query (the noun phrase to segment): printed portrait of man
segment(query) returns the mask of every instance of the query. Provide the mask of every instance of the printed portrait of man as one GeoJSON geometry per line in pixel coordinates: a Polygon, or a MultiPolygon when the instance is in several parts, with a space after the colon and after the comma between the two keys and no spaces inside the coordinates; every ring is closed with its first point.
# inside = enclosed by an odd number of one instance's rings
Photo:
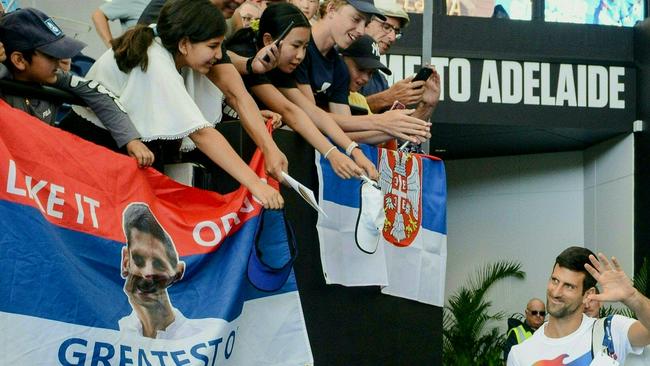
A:
{"type": "Polygon", "coordinates": [[[195,334],[202,330],[196,327],[197,322],[191,322],[182,315],[180,311],[172,307],[167,289],[182,278],[185,270],[185,263],[180,260],[173,242],[169,234],[165,231],[146,204],[142,203],[130,203],[123,213],[123,227],[126,239],[126,246],[122,248],[121,263],[121,275],[125,280],[124,291],[134,312],[119,321],[120,332],[135,334],[149,338],[166,339],[174,339],[195,334]]]}

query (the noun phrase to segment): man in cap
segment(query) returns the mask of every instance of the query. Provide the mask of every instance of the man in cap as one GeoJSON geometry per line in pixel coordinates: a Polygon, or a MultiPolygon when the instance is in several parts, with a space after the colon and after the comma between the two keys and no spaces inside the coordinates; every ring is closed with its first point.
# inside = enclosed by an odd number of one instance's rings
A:
{"type": "MultiPolygon", "coordinates": [[[[6,14],[0,18],[0,38],[4,44],[6,59],[4,63],[9,72],[6,78],[38,85],[50,85],[69,92],[83,100],[92,109],[97,112],[99,117],[110,132],[114,141],[108,141],[107,147],[115,149],[125,147],[128,154],[136,159],[141,167],[153,164],[154,154],[139,140],[140,136],[126,113],[112,94],[95,82],[85,80],[59,69],[59,60],[70,58],[78,54],[86,45],[79,41],[65,36],[63,32],[50,17],[38,10],[30,8],[25,8],[6,14]]],[[[20,109],[50,124],[54,124],[57,111],[61,105],[50,101],[10,94],[6,91],[0,91],[0,97],[13,107],[20,109]]]]}
{"type": "Polygon", "coordinates": [[[365,97],[358,91],[364,87],[377,71],[375,70],[380,70],[390,76],[392,72],[384,65],[380,61],[379,46],[370,35],[363,35],[358,38],[347,48],[340,52],[347,67],[350,75],[349,90],[349,102],[351,106],[366,109],[370,115],[372,113],[365,97]]]}
{"type": "MultiPolygon", "coordinates": [[[[360,92],[365,95],[370,108],[375,114],[389,109],[396,100],[407,106],[416,105],[416,110],[411,116],[425,120],[429,119],[438,102],[440,95],[440,81],[439,76],[435,70],[427,81],[418,81],[412,82],[413,76],[396,82],[390,88],[384,75],[375,72],[368,83],[360,92]]],[[[385,16],[385,20],[374,16],[366,27],[366,33],[375,39],[378,45],[380,54],[385,55],[396,41],[401,38],[403,28],[408,25],[410,18],[403,8],[393,0],[375,0],[375,5],[385,16]]]]}

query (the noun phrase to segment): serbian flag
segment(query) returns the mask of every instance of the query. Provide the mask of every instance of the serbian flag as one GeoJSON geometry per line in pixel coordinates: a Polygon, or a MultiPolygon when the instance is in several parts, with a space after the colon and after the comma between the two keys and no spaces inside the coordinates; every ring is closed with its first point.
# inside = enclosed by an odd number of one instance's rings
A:
{"type": "MultiPolygon", "coordinates": [[[[310,365],[313,361],[291,264],[296,251],[286,243],[292,239],[281,211],[264,211],[244,187],[225,196],[181,185],[152,169],[139,169],[134,159],[114,153],[48,125],[0,101],[0,177],[2,184],[0,195],[0,269],[0,324],[1,364],[6,365],[310,365]]],[[[259,173],[263,172],[261,155],[257,152],[250,166],[259,173]]]]}
{"type": "MultiPolygon", "coordinates": [[[[426,155],[404,153],[397,151],[362,145],[362,150],[376,165],[380,173],[376,188],[363,187],[359,180],[343,180],[336,175],[327,161],[317,154],[316,159],[319,181],[319,203],[328,216],[319,214],[317,226],[324,277],[327,283],[349,286],[380,285],[383,293],[443,307],[447,251],[446,246],[446,182],[444,164],[440,159],[426,155]],[[361,231],[368,213],[364,210],[378,204],[383,211],[375,228],[361,231]],[[374,240],[374,246],[360,240],[374,240]]],[[[377,220],[374,216],[366,221],[372,222],[377,220]]]]}

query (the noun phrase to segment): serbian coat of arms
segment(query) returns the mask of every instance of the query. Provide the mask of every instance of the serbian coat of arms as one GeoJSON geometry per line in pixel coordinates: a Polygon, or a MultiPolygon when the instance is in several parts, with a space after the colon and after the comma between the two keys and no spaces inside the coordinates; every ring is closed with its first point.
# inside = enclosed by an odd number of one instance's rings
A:
{"type": "Polygon", "coordinates": [[[421,163],[417,156],[411,154],[393,150],[379,149],[379,167],[380,171],[379,184],[384,196],[384,209],[386,217],[382,231],[385,240],[399,247],[405,247],[410,245],[416,237],[420,227],[422,210],[421,205],[421,163]]]}

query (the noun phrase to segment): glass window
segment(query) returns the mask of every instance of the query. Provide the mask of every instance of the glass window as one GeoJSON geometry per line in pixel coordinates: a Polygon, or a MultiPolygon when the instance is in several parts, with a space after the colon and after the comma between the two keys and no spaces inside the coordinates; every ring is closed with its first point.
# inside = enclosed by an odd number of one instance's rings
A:
{"type": "Polygon", "coordinates": [[[397,3],[401,5],[405,10],[406,12],[413,13],[423,13],[424,4],[424,0],[397,0],[397,3]]]}
{"type": "Polygon", "coordinates": [[[545,0],[545,11],[544,16],[546,21],[551,22],[560,22],[622,26],[632,26],[638,21],[643,20],[645,11],[644,6],[645,0],[545,0]]]}
{"type": "Polygon", "coordinates": [[[488,17],[512,19],[525,20],[531,20],[532,16],[532,0],[446,0],[447,11],[447,15],[458,16],[488,17]]]}

